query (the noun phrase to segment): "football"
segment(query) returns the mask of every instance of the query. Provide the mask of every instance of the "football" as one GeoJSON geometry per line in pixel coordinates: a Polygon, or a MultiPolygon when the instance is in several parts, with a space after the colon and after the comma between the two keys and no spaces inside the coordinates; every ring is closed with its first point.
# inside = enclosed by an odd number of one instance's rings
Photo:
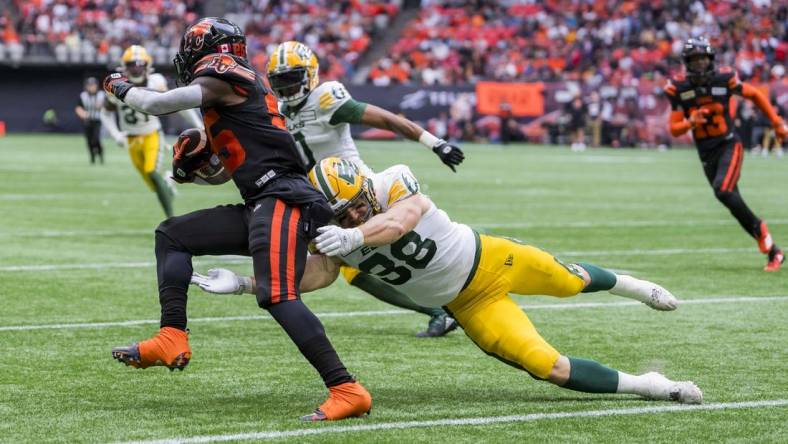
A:
{"type": "Polygon", "coordinates": [[[183,183],[191,182],[201,184],[217,185],[227,182],[231,176],[224,166],[219,157],[212,151],[209,140],[205,131],[199,128],[193,128],[182,131],[173,147],[173,175],[176,181],[183,183]]]}

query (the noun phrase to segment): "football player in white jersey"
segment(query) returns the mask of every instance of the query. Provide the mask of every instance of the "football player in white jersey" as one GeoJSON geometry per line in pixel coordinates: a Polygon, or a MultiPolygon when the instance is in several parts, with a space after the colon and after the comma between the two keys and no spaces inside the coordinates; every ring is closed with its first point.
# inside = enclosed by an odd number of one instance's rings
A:
{"type": "MultiPolygon", "coordinates": [[[[150,189],[155,192],[167,217],[173,216],[172,205],[174,190],[169,173],[159,172],[160,165],[164,158],[165,144],[161,124],[159,117],[141,112],[118,100],[113,95],[108,95],[101,116],[102,124],[119,146],[127,148],[131,161],[150,189]],[[120,124],[119,129],[113,113],[117,113],[120,124]]],[[[119,69],[133,84],[162,92],[168,90],[166,79],[160,74],[153,72],[152,59],[143,46],[133,45],[125,50],[122,56],[122,65],[119,69]]],[[[199,128],[203,127],[202,119],[198,112],[192,109],[180,112],[190,125],[199,128]]]]}
{"type": "MultiPolygon", "coordinates": [[[[565,264],[546,252],[511,240],[477,233],[468,226],[454,222],[426,196],[420,193],[418,182],[406,166],[398,165],[367,177],[351,161],[327,157],[310,172],[310,180],[325,195],[335,212],[335,220],[340,226],[331,225],[317,229],[322,233],[315,239],[318,254],[309,257],[301,286],[302,292],[329,286],[337,277],[340,263],[357,267],[399,288],[425,306],[445,306],[475,344],[487,353],[540,379],[571,390],[594,393],[627,393],[653,399],[695,404],[702,402],[702,391],[691,381],[673,381],[656,372],[634,375],[615,370],[593,361],[562,355],[539,335],[525,313],[507,293],[568,297],[583,293],[606,290],[613,294],[637,300],[656,310],[675,310],[679,304],[674,296],[659,285],[585,263],[565,264]]],[[[225,269],[211,277],[195,276],[196,283],[209,292],[226,293],[245,285],[252,289],[255,284],[250,278],[240,278],[225,269]]]]}
{"type": "MultiPolygon", "coordinates": [[[[317,58],[311,49],[302,43],[294,41],[288,41],[281,44],[270,54],[267,69],[268,80],[280,103],[280,110],[285,117],[287,127],[297,143],[303,161],[309,169],[322,159],[333,156],[351,160],[362,169],[364,174],[369,175],[373,172],[361,159],[357,148],[351,136],[350,124],[359,124],[392,131],[408,139],[420,142],[437,154],[443,163],[456,172],[455,167],[463,161],[464,155],[460,148],[436,137],[413,122],[376,106],[357,101],[352,98],[342,83],[335,81],[319,83],[319,67],[317,58]]],[[[354,268],[343,267],[342,274],[348,282],[387,303],[426,314],[431,317],[427,329],[417,335],[421,337],[435,337],[444,335],[456,327],[456,323],[440,308],[430,308],[416,305],[406,296],[375,278],[354,268]]]]}

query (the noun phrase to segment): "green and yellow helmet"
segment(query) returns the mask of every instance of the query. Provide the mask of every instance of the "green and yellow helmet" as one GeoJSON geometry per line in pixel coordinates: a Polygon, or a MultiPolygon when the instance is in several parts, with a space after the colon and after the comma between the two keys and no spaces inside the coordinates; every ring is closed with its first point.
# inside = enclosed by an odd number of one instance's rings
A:
{"type": "Polygon", "coordinates": [[[131,45],[124,52],[121,59],[122,65],[121,70],[129,79],[132,83],[140,85],[144,84],[147,80],[147,76],[153,72],[153,62],[152,58],[144,47],[139,45],[131,45]]]}
{"type": "Polygon", "coordinates": [[[369,209],[365,220],[375,214],[380,212],[380,207],[375,196],[371,179],[361,174],[358,166],[352,161],[335,157],[328,157],[323,159],[311,169],[308,175],[310,181],[327,199],[336,218],[340,218],[344,212],[360,199],[365,199],[368,204],[369,209]]]}
{"type": "Polygon", "coordinates": [[[291,106],[295,106],[303,101],[311,91],[317,87],[319,82],[318,75],[319,66],[317,58],[309,47],[302,43],[295,41],[289,41],[279,44],[270,55],[267,68],[267,75],[270,85],[278,99],[291,106]]]}

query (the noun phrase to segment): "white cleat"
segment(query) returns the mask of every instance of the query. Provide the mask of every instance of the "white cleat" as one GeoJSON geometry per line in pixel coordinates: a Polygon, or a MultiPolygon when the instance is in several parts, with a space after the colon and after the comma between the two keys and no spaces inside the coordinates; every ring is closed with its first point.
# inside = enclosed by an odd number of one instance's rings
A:
{"type": "Polygon", "coordinates": [[[628,275],[617,275],[617,281],[614,287],[609,291],[613,294],[637,300],[656,310],[665,311],[670,311],[675,310],[678,306],[678,300],[667,290],[661,286],[648,281],[638,279],[628,275]]]}
{"type": "Polygon", "coordinates": [[[703,400],[703,393],[697,385],[691,381],[680,381],[674,383],[670,390],[670,399],[683,404],[701,404],[703,400]]]}
{"type": "Polygon", "coordinates": [[[701,404],[703,397],[702,392],[697,385],[690,381],[674,381],[670,380],[660,373],[655,372],[651,372],[643,375],[649,379],[649,385],[647,389],[647,393],[642,395],[648,399],[671,401],[678,402],[684,404],[701,404]]]}
{"type": "Polygon", "coordinates": [[[651,287],[648,296],[642,300],[643,303],[656,310],[665,311],[670,311],[675,310],[678,306],[678,300],[668,291],[664,288],[656,284],[651,284],[651,287]]]}

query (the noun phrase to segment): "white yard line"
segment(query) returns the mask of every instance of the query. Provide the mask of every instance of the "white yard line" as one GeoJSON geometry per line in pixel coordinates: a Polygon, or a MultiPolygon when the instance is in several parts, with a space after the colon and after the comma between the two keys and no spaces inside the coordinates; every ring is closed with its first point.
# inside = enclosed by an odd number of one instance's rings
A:
{"type": "MultiPolygon", "coordinates": [[[[467,224],[476,227],[511,229],[548,228],[582,228],[655,227],[692,226],[736,226],[735,219],[729,218],[728,219],[706,220],[629,220],[599,221],[563,221],[549,222],[545,221],[533,222],[516,221],[512,222],[473,222],[467,224]]],[[[154,228],[147,229],[109,230],[22,230],[0,231],[0,237],[44,237],[48,238],[69,237],[92,237],[99,236],[106,237],[111,236],[154,235],[154,228]]],[[[788,219],[771,219],[767,221],[771,225],[783,225],[788,224],[788,219]]]]}
{"type": "Polygon", "coordinates": [[[50,230],[46,229],[42,230],[25,230],[0,232],[0,237],[8,238],[21,237],[55,238],[66,237],[95,237],[128,236],[147,235],[152,237],[155,233],[154,228],[147,229],[110,230],[50,230]]]}
{"type": "Polygon", "coordinates": [[[452,418],[431,420],[392,422],[383,423],[302,428],[294,430],[250,432],[233,434],[180,437],[161,440],[139,441],[126,442],[126,444],[147,444],[204,443],[233,441],[266,440],[333,434],[340,434],[375,431],[398,430],[435,427],[480,426],[507,423],[517,423],[576,418],[589,418],[631,415],[727,410],[783,407],[788,406],[788,399],[776,399],[772,400],[714,403],[702,405],[664,405],[649,407],[644,407],[549,413],[537,413],[522,415],[452,418]]]}
{"type": "MultiPolygon", "coordinates": [[[[88,264],[34,264],[0,267],[0,272],[18,272],[41,271],[74,270],[91,269],[135,268],[155,267],[156,263],[152,261],[142,261],[140,262],[115,262],[88,264]]],[[[192,260],[194,265],[203,265],[219,263],[226,264],[240,264],[249,263],[251,266],[251,258],[240,256],[217,256],[210,258],[205,257],[192,260]]]]}
{"type": "MultiPolygon", "coordinates": [[[[725,226],[727,225],[736,226],[735,220],[731,218],[730,219],[708,220],[619,220],[606,222],[602,221],[566,221],[553,223],[540,221],[541,222],[479,222],[469,223],[468,225],[476,227],[517,229],[540,228],[599,228],[608,227],[612,228],[623,227],[652,227],[695,226],[725,226]]],[[[788,220],[780,219],[768,220],[769,225],[783,225],[788,223],[788,220]]]]}
{"type": "Polygon", "coordinates": [[[558,251],[553,254],[557,256],[574,256],[587,257],[610,256],[629,256],[633,255],[652,256],[663,256],[693,254],[713,254],[736,253],[758,253],[757,249],[753,246],[748,248],[681,248],[659,249],[639,249],[617,250],[600,250],[578,251],[558,251]]]}
{"type": "MultiPolygon", "coordinates": [[[[604,250],[572,251],[557,251],[551,253],[557,256],[590,257],[627,256],[663,256],[693,254],[755,253],[757,253],[756,248],[747,248],[688,248],[654,249],[604,250]]],[[[22,272],[95,269],[132,268],[139,268],[154,267],[156,262],[148,261],[138,262],[113,262],[89,264],[33,264],[0,266],[0,272],[22,272]]],[[[218,256],[211,258],[202,258],[194,260],[195,265],[220,263],[235,264],[251,263],[249,258],[238,256],[218,256]]]]}
{"type": "MultiPolygon", "coordinates": [[[[0,326],[0,332],[7,331],[20,331],[54,329],[79,329],[92,328],[96,329],[129,326],[159,324],[159,320],[131,320],[125,321],[82,323],[65,323],[0,326]]],[[[535,304],[521,305],[522,308],[528,311],[541,310],[566,310],[596,308],[642,306],[642,303],[634,301],[617,301],[615,302],[560,303],[552,304],[535,304]]],[[[750,302],[788,301],[788,295],[758,297],[742,296],[716,297],[680,300],[681,305],[716,304],[722,304],[750,302]]],[[[411,310],[386,310],[334,312],[315,313],[319,318],[344,318],[392,315],[414,314],[411,310]]],[[[227,322],[261,320],[271,320],[271,316],[259,315],[250,315],[248,316],[234,316],[190,318],[189,323],[227,322]]],[[[234,297],[232,296],[217,296],[221,297],[234,297]]],[[[252,298],[251,294],[246,296],[252,298]]]]}

